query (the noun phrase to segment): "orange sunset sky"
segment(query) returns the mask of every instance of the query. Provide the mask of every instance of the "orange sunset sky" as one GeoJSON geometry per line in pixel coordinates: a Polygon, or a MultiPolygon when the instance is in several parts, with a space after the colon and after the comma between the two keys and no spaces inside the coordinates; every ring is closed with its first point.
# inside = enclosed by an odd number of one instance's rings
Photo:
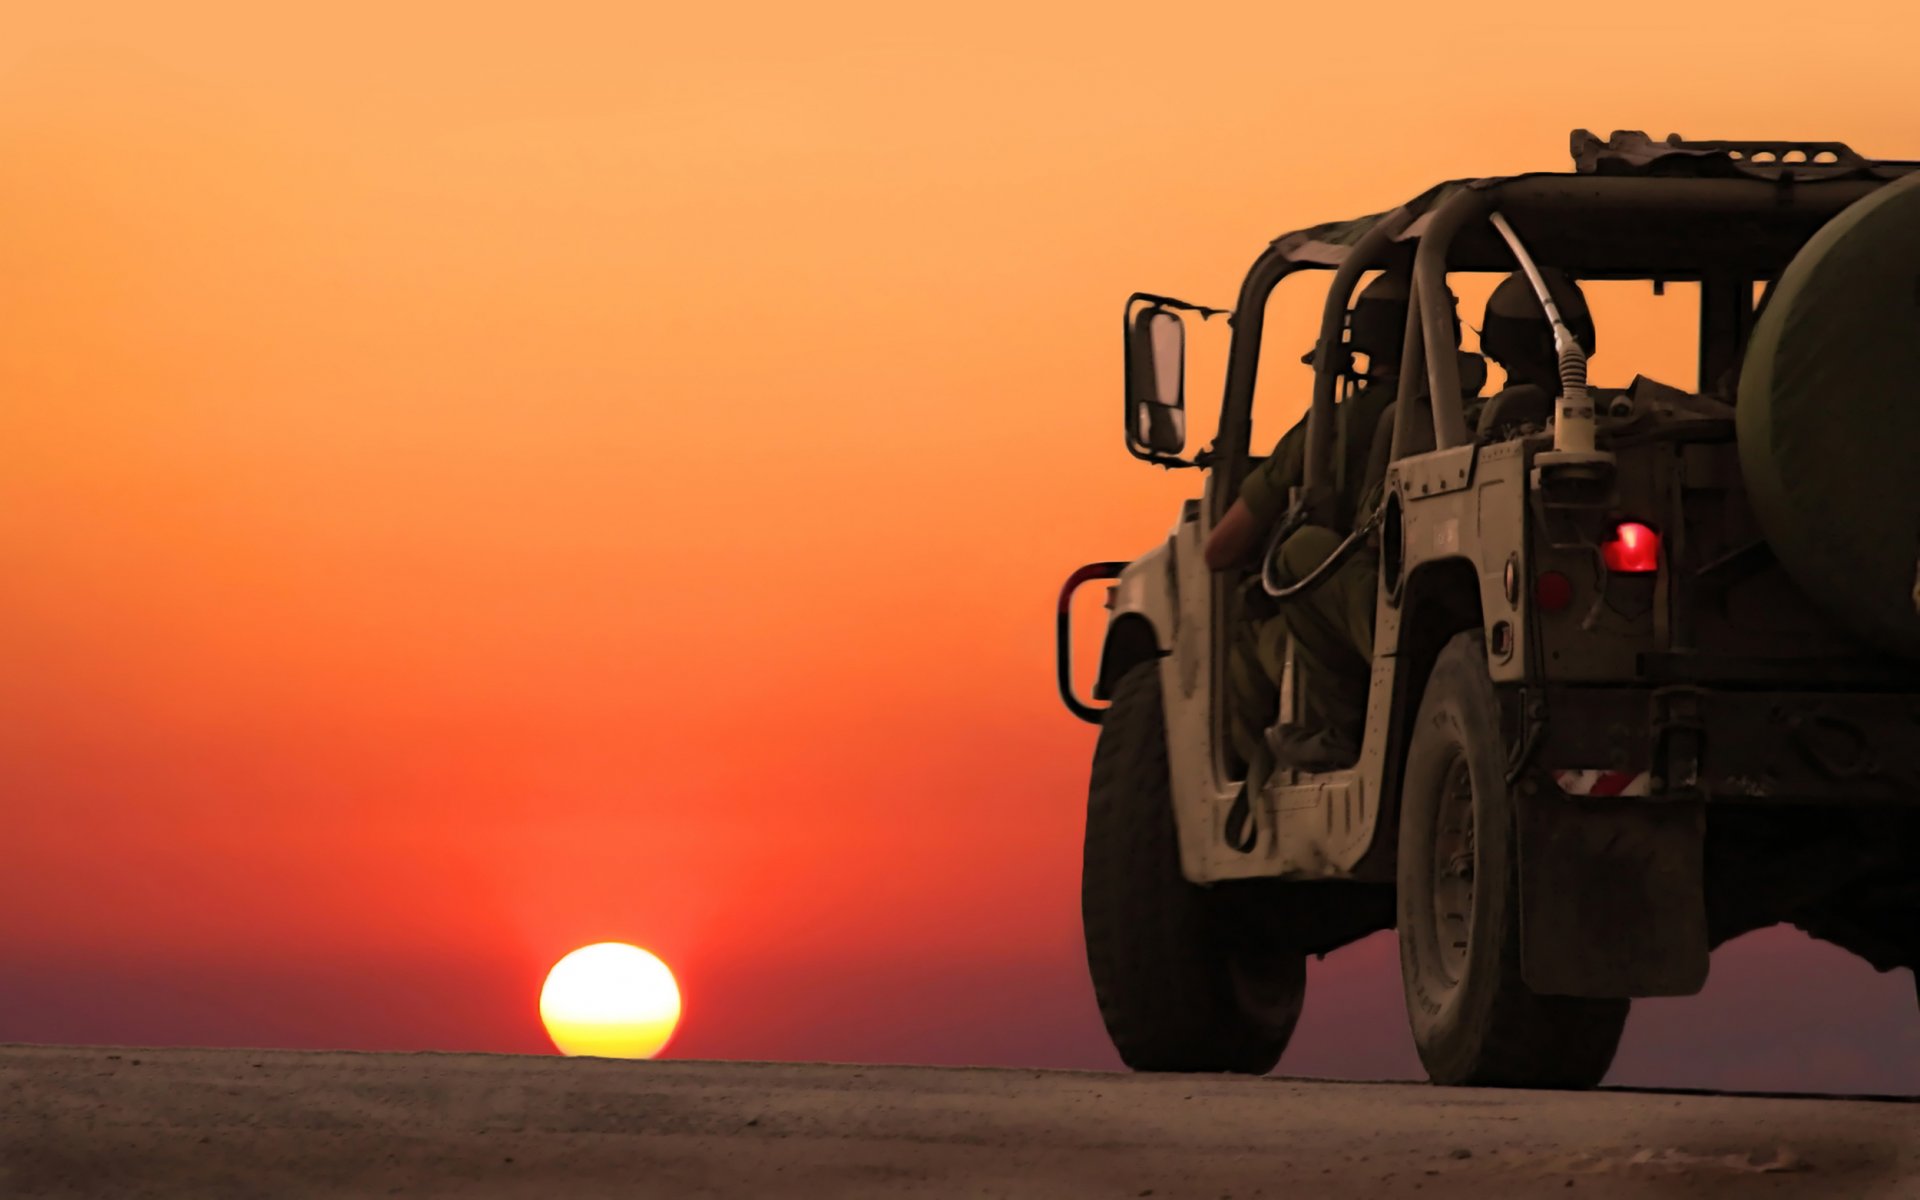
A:
{"type": "MultiPolygon", "coordinates": [[[[1136,286],[1224,305],[1262,244],[1290,228],[1390,207],[1443,177],[1562,167],[1569,128],[1844,139],[1872,154],[1920,156],[1911,59],[1920,20],[1906,3],[1838,5],[1812,30],[1803,4],[1196,6],[467,4],[10,3],[0,31],[0,875],[0,1040],[547,1051],[533,1005],[546,967],[579,944],[635,940],[674,964],[687,1000],[673,1055],[1113,1066],[1081,964],[1075,889],[1091,733],[1052,697],[1052,596],[1068,569],[1150,548],[1196,483],[1128,459],[1118,430],[1119,305],[1136,286]]],[[[1706,996],[1639,1006],[1613,1077],[1626,1082],[1915,1091],[1920,1081],[1912,983],[1778,930],[1722,951],[1706,996]]],[[[1317,964],[1306,1017],[1282,1071],[1414,1076],[1391,941],[1380,937],[1317,964]]],[[[1195,424],[1211,427],[1223,343],[1200,334],[1192,352],[1195,424]]],[[[1263,388],[1260,427],[1271,438],[1306,396],[1263,388]]],[[[1676,357],[1642,312],[1620,310],[1650,356],[1676,357]]],[[[1636,370],[1606,332],[1597,374],[1636,370]]]]}

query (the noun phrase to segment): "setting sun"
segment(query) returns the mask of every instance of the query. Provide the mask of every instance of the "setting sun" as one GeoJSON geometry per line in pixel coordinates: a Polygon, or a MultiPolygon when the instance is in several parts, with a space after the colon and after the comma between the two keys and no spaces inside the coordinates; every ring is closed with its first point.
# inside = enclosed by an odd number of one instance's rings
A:
{"type": "Polygon", "coordinates": [[[554,1045],[566,1055],[617,1058],[652,1058],[669,1042],[682,1012],[679,989],[669,968],[655,955],[629,944],[609,942],[585,946],[566,955],[551,969],[540,995],[540,1015],[554,1045]]]}

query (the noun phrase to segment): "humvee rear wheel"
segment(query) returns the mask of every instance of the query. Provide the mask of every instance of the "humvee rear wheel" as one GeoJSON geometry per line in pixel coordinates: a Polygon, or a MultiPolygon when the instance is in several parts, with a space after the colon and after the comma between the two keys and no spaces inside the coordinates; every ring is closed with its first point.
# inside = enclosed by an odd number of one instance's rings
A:
{"type": "Polygon", "coordinates": [[[1439,1084],[1579,1088],[1598,1085],[1612,1062],[1630,1001],[1537,995],[1525,987],[1520,973],[1518,875],[1512,800],[1506,781],[1507,758],[1482,635],[1478,630],[1457,635],[1443,650],[1429,679],[1410,742],[1402,791],[1398,870],[1398,922],[1404,990],[1416,1048],[1431,1079],[1439,1084]]]}
{"type": "Polygon", "coordinates": [[[1237,919],[1239,906],[1257,900],[1257,891],[1237,885],[1203,889],[1183,877],[1173,812],[1158,661],[1134,666],[1119,682],[1102,723],[1093,762],[1083,860],[1082,911],[1088,965],[1103,1022],[1124,1063],[1136,1070],[1265,1073],[1275,1066],[1291,1035],[1306,990],[1304,956],[1258,944],[1255,922],[1237,919]]]}

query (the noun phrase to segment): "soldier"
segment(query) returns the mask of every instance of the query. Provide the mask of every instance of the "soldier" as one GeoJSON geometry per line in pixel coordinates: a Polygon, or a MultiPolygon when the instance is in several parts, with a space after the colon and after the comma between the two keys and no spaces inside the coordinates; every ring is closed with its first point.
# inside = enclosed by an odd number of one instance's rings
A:
{"type": "MultiPolygon", "coordinates": [[[[1348,351],[1367,356],[1359,388],[1336,406],[1336,455],[1342,494],[1336,497],[1343,523],[1353,520],[1359,482],[1365,473],[1373,431],[1396,392],[1399,360],[1408,307],[1405,276],[1380,275],[1361,292],[1350,315],[1348,351]]],[[[1204,550],[1209,567],[1218,570],[1242,561],[1261,533],[1269,531],[1289,507],[1292,489],[1303,482],[1308,419],[1305,415],[1281,438],[1270,455],[1244,480],[1237,500],[1211,534],[1204,550]]]]}
{"type": "MultiPolygon", "coordinates": [[[[1277,605],[1266,595],[1257,576],[1241,586],[1228,672],[1229,741],[1245,768],[1246,784],[1230,819],[1229,841],[1250,849],[1254,838],[1246,797],[1257,792],[1277,762],[1313,772],[1351,766],[1358,757],[1369,687],[1378,572],[1375,552],[1369,547],[1345,560],[1311,590],[1277,605]],[[1299,711],[1293,726],[1269,726],[1277,713],[1279,684],[1289,634],[1300,679],[1299,711]]],[[[1384,474],[1407,306],[1404,278],[1384,275],[1362,292],[1349,319],[1349,346],[1368,357],[1363,386],[1336,408],[1337,510],[1345,526],[1363,519],[1374,507],[1384,474]]],[[[1302,481],[1307,422],[1303,417],[1243,484],[1239,497],[1209,537],[1205,550],[1208,566],[1219,571],[1242,562],[1285,512],[1291,492],[1302,481]]],[[[1551,332],[1532,293],[1517,299],[1503,282],[1499,306],[1489,305],[1488,314],[1509,378],[1516,400],[1543,399],[1548,413],[1558,386],[1551,332]],[[1534,351],[1543,330],[1547,353],[1543,362],[1534,351]],[[1531,300],[1530,316],[1520,301],[1531,300]]],[[[1285,582],[1299,581],[1325,562],[1344,539],[1342,531],[1308,524],[1290,534],[1275,552],[1277,576],[1285,582]]],[[[1485,362],[1477,355],[1463,355],[1461,379],[1469,422],[1478,417],[1485,362]]],[[[1593,341],[1583,302],[1576,303],[1587,345],[1593,341]]]]}
{"type": "MultiPolygon", "coordinates": [[[[1231,841],[1251,847],[1252,831],[1246,820],[1244,797],[1261,787],[1274,765],[1268,727],[1278,712],[1277,687],[1289,632],[1294,633],[1296,665],[1306,680],[1304,724],[1320,741],[1284,747],[1289,763],[1306,769],[1352,761],[1347,744],[1356,743],[1370,668],[1357,647],[1371,647],[1376,568],[1363,557],[1349,560],[1313,590],[1278,610],[1263,590],[1257,573],[1242,585],[1236,607],[1228,683],[1230,744],[1245,767],[1246,784],[1231,841]]],[[[1348,350],[1366,357],[1359,388],[1335,406],[1336,508],[1340,522],[1349,525],[1363,516],[1364,490],[1375,433],[1394,398],[1408,308],[1405,276],[1384,274],[1360,293],[1349,318],[1348,350]]],[[[1266,542],[1289,507],[1292,490],[1303,482],[1308,418],[1302,417],[1244,482],[1238,498],[1210,535],[1203,552],[1210,569],[1223,570],[1241,563],[1266,542]]],[[[1324,561],[1344,535],[1327,527],[1305,526],[1293,532],[1276,552],[1282,578],[1300,578],[1324,561]]]]}
{"type": "MultiPolygon", "coordinates": [[[[1483,439],[1504,439],[1525,425],[1544,429],[1552,416],[1560,388],[1557,351],[1552,328],[1532,284],[1523,272],[1514,272],[1501,282],[1489,298],[1480,337],[1481,352],[1502,366],[1507,376],[1504,388],[1484,405],[1475,424],[1483,439]]],[[[1541,272],[1561,316],[1590,357],[1594,352],[1596,341],[1594,324],[1582,291],[1571,279],[1551,267],[1541,272]]]]}
{"type": "MultiPolygon", "coordinates": [[[[1231,663],[1232,742],[1253,776],[1269,766],[1272,755],[1303,771],[1349,767],[1358,757],[1370,679],[1378,566],[1370,550],[1350,557],[1310,591],[1284,601],[1276,615],[1264,616],[1256,579],[1243,593],[1243,610],[1252,620],[1231,663]],[[1242,725],[1263,714],[1270,720],[1277,706],[1277,689],[1289,633],[1293,640],[1301,709],[1294,728],[1274,727],[1257,741],[1242,725]]],[[[1515,271],[1491,294],[1482,320],[1481,352],[1501,365],[1508,376],[1501,392],[1483,404],[1477,397],[1484,379],[1484,361],[1463,355],[1464,416],[1485,437],[1505,436],[1515,424],[1547,425],[1559,392],[1558,357],[1551,325],[1527,276],[1515,271]]],[[[1373,506],[1384,471],[1400,338],[1406,316],[1406,293],[1399,280],[1384,276],[1359,297],[1350,326],[1355,347],[1369,352],[1368,385],[1338,407],[1342,518],[1356,522],[1373,506]]],[[[1300,477],[1305,435],[1303,419],[1250,478],[1206,546],[1209,565],[1218,570],[1243,556],[1252,537],[1243,527],[1270,528],[1300,477]]],[[[1298,581],[1324,562],[1344,538],[1342,532],[1307,525],[1291,534],[1276,552],[1281,579],[1298,581]]],[[[1577,284],[1549,267],[1541,271],[1563,319],[1590,356],[1597,342],[1591,313],[1577,284]]]]}

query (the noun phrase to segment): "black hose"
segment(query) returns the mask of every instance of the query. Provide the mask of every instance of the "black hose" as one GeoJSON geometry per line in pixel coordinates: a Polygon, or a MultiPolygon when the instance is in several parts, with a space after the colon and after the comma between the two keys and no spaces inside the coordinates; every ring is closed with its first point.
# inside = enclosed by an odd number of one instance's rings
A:
{"type": "Polygon", "coordinates": [[[1291,584],[1281,584],[1276,577],[1275,568],[1280,542],[1304,522],[1296,521],[1289,527],[1283,525],[1281,532],[1274,539],[1262,564],[1262,587],[1268,596],[1282,600],[1291,599],[1311,591],[1327,579],[1357,551],[1382,520],[1386,507],[1384,498],[1367,519],[1359,525],[1316,567],[1301,579],[1291,584]]]}

